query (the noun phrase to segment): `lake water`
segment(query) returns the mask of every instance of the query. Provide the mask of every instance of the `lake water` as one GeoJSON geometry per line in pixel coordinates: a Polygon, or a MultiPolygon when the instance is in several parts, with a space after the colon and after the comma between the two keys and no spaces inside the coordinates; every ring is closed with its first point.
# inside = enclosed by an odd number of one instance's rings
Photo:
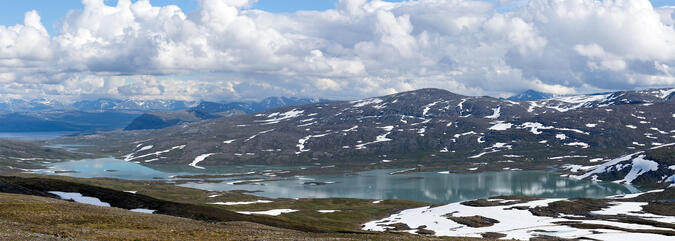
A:
{"type": "Polygon", "coordinates": [[[287,170],[287,167],[274,167],[254,165],[242,166],[227,166],[211,168],[206,170],[198,169],[184,165],[183,166],[171,165],[143,165],[114,158],[100,158],[96,159],[89,159],[52,163],[49,164],[47,169],[42,169],[34,170],[35,173],[44,174],[55,174],[55,171],[68,171],[68,173],[56,173],[59,175],[63,175],[86,178],[99,177],[105,177],[136,180],[170,179],[174,176],[183,175],[210,174],[229,173],[246,173],[255,171],[274,170],[287,170]]]}
{"type": "MultiPolygon", "coordinates": [[[[181,186],[210,190],[240,190],[259,191],[255,195],[273,198],[316,198],[339,197],[378,199],[400,199],[420,201],[432,203],[447,203],[501,195],[524,195],[567,198],[572,197],[598,197],[639,192],[635,187],[621,184],[575,180],[563,177],[553,172],[541,171],[511,171],[470,174],[442,174],[433,172],[396,175],[388,175],[393,170],[373,170],[350,175],[328,175],[285,178],[281,180],[242,185],[229,184],[236,179],[226,178],[219,183],[198,182],[183,184],[181,186]],[[306,185],[305,182],[315,182],[334,183],[325,185],[306,185]]],[[[139,180],[146,180],[156,178],[169,179],[173,176],[205,173],[201,170],[185,166],[164,166],[160,169],[127,162],[112,158],[103,158],[51,164],[52,168],[44,170],[37,170],[38,173],[53,174],[54,170],[68,170],[77,172],[60,174],[78,177],[108,177],[139,180]]],[[[272,169],[283,170],[289,168],[262,166],[229,166],[227,167],[208,168],[207,174],[222,173],[242,173],[272,169]]]]}
{"type": "Polygon", "coordinates": [[[64,136],[79,133],[77,132],[0,132],[0,139],[7,139],[25,141],[47,140],[54,139],[64,136]]]}
{"type": "Polygon", "coordinates": [[[611,195],[639,192],[635,187],[611,183],[597,183],[560,177],[557,173],[542,171],[511,171],[470,174],[443,174],[430,172],[395,175],[388,175],[392,170],[374,170],[360,173],[356,176],[335,175],[331,176],[316,176],[277,181],[243,185],[233,185],[225,183],[189,183],[182,186],[211,190],[261,190],[256,195],[274,198],[282,197],[289,198],[316,198],[339,197],[378,199],[399,199],[412,200],[433,203],[446,203],[483,198],[500,195],[522,195],[565,198],[574,197],[605,197],[611,195]],[[334,182],[334,184],[320,185],[305,185],[307,181],[318,182],[334,182]]]}

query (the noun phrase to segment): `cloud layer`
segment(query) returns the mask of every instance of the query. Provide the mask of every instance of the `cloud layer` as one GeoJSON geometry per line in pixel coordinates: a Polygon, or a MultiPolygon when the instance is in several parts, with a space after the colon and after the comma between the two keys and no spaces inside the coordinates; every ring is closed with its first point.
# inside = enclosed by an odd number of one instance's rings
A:
{"type": "Polygon", "coordinates": [[[340,0],[335,9],[324,11],[302,11],[290,14],[276,14],[249,8],[253,0],[200,0],[200,9],[185,14],[178,6],[153,6],[146,0],[119,0],[117,6],[106,6],[103,0],[83,0],[84,9],[71,11],[62,19],[60,32],[53,37],[48,34],[35,11],[26,13],[24,23],[13,26],[0,26],[0,96],[7,98],[19,97],[56,96],[73,99],[100,96],[127,98],[201,99],[215,100],[257,98],[273,95],[302,96],[317,96],[340,99],[379,95],[427,87],[443,88],[462,94],[500,96],[527,89],[561,93],[668,86],[675,86],[675,7],[653,8],[648,0],[545,0],[488,2],[465,0],[422,0],[394,3],[377,0],[340,0]]]}

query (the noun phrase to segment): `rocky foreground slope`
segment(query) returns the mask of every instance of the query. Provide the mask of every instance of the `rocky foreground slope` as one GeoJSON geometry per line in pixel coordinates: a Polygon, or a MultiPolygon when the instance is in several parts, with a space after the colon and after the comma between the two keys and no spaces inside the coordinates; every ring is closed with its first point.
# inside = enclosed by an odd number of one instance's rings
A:
{"type": "Polygon", "coordinates": [[[59,140],[59,142],[99,143],[126,160],[141,163],[190,165],[196,169],[215,165],[249,164],[310,165],[337,166],[343,168],[358,168],[417,167],[421,169],[448,170],[458,172],[495,170],[542,169],[552,166],[575,165],[590,166],[628,154],[675,142],[675,89],[660,89],[562,97],[535,101],[515,101],[484,97],[462,96],[440,89],[422,89],[414,91],[354,101],[331,102],[281,108],[262,113],[196,122],[154,131],[118,132],[59,140]]]}

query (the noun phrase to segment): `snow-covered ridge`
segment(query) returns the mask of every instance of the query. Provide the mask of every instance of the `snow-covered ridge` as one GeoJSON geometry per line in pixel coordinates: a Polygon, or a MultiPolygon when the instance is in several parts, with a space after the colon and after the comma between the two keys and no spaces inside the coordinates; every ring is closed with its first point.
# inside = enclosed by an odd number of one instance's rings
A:
{"type": "Polygon", "coordinates": [[[528,111],[532,112],[538,109],[545,109],[554,110],[560,112],[565,112],[582,108],[604,107],[621,104],[630,103],[633,101],[644,102],[651,104],[655,102],[664,101],[672,94],[675,93],[675,88],[670,88],[666,89],[658,89],[627,92],[619,92],[600,94],[574,95],[570,96],[560,96],[542,100],[530,101],[530,106],[528,111]],[[635,94],[630,97],[625,96],[628,94],[635,94]]]}

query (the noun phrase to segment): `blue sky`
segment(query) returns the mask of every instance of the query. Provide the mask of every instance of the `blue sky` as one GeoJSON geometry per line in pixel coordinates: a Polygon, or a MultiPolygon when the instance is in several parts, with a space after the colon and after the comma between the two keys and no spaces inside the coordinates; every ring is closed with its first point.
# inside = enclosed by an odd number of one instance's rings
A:
{"type": "MultiPolygon", "coordinates": [[[[80,0],[25,0],[20,1],[12,0],[0,0],[2,8],[0,16],[0,25],[9,26],[22,23],[26,11],[37,10],[42,18],[43,23],[50,33],[54,33],[60,19],[64,17],[69,10],[76,9],[81,9],[82,5],[80,0]]],[[[333,8],[337,0],[259,0],[253,8],[260,9],[271,12],[294,12],[300,10],[323,10],[333,8]]],[[[177,5],[181,7],[184,12],[189,12],[197,8],[198,4],[197,0],[151,0],[152,5],[177,5]]],[[[117,0],[106,0],[107,4],[112,5],[116,4],[117,0]]],[[[391,0],[391,2],[403,1],[401,0],[391,0]]]]}
{"type": "MultiPolygon", "coordinates": [[[[0,16],[0,25],[9,26],[22,23],[26,11],[37,10],[42,18],[43,23],[48,30],[52,35],[56,31],[59,20],[64,17],[69,10],[82,8],[81,0],[24,0],[20,1],[12,0],[0,0],[2,8],[0,16]]],[[[259,0],[254,7],[255,8],[271,12],[294,12],[300,10],[323,10],[333,8],[337,0],[259,0]]],[[[151,0],[152,5],[168,5],[172,4],[180,6],[186,12],[190,12],[198,7],[197,0],[151,0]]],[[[675,0],[651,0],[655,7],[666,5],[671,5],[675,4],[675,0]]],[[[116,4],[116,0],[107,0],[108,4],[112,5],[116,4]]],[[[390,2],[398,2],[404,0],[390,0],[390,2]]]]}

